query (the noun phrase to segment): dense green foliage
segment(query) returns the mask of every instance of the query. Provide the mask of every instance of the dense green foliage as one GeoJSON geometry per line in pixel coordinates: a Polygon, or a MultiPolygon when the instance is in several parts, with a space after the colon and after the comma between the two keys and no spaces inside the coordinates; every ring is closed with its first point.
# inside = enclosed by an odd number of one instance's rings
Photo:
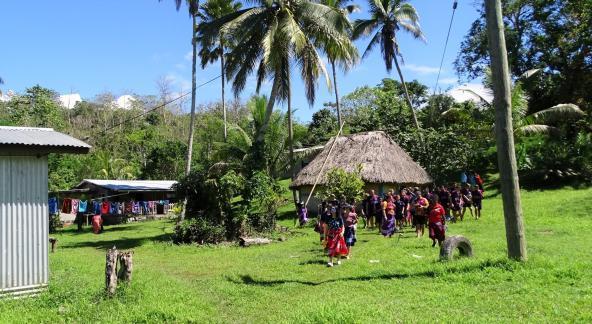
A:
{"type": "MultiPolygon", "coordinates": [[[[255,247],[174,245],[170,243],[173,224],[167,221],[146,222],[107,227],[104,234],[78,233],[71,227],[56,236],[59,240],[57,251],[49,255],[50,271],[49,289],[36,298],[0,301],[0,323],[59,323],[63,322],[94,323],[100,322],[127,323],[247,322],[251,323],[284,322],[312,323],[325,322],[359,323],[412,322],[552,322],[592,322],[592,279],[590,275],[592,241],[586,229],[592,227],[590,215],[592,190],[563,190],[522,191],[524,214],[530,261],[522,264],[506,259],[501,197],[492,191],[484,201],[483,217],[478,221],[466,220],[462,223],[450,224],[447,235],[465,234],[475,246],[475,257],[442,263],[437,261],[438,251],[427,238],[417,239],[406,229],[401,238],[386,239],[375,232],[360,230],[352,258],[333,268],[327,268],[317,234],[311,228],[295,229],[285,242],[255,247]],[[105,250],[114,246],[134,250],[133,284],[111,298],[104,297],[105,250]],[[565,201],[578,202],[566,208],[565,201]]],[[[293,220],[286,220],[282,225],[291,225],[293,220]]]]}
{"type": "Polygon", "coordinates": [[[320,195],[323,199],[328,201],[337,200],[344,202],[359,202],[362,200],[364,193],[364,182],[360,176],[361,170],[361,165],[359,165],[354,172],[348,172],[341,168],[334,168],[327,171],[327,183],[320,191],[320,195]]]}
{"type": "Polygon", "coordinates": [[[175,227],[175,243],[189,242],[206,243],[218,243],[221,237],[231,240],[246,234],[269,232],[275,229],[278,206],[283,202],[282,195],[284,189],[272,178],[265,173],[258,171],[246,177],[231,170],[221,175],[216,171],[194,169],[192,173],[180,181],[177,187],[178,199],[187,199],[185,220],[175,227]],[[215,229],[215,235],[209,235],[208,229],[215,229]]]}
{"type": "MultiPolygon", "coordinates": [[[[577,0],[502,0],[508,58],[512,74],[515,79],[531,69],[540,68],[545,70],[536,78],[536,82],[526,83],[526,90],[530,98],[528,108],[535,111],[561,103],[574,103],[589,112],[592,107],[592,94],[589,90],[592,86],[592,2],[577,0]]],[[[462,44],[458,57],[455,63],[457,71],[462,75],[472,79],[484,75],[489,65],[485,19],[485,10],[481,7],[480,18],[475,21],[462,44]]]]}

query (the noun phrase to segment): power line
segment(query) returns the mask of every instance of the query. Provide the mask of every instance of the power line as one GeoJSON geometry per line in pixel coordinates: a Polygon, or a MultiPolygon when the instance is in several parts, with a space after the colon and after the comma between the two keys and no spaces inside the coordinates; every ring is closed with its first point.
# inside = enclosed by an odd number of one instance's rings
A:
{"type": "Polygon", "coordinates": [[[447,35],[443,52],[439,69],[435,86],[433,92],[433,94],[435,94],[437,90],[438,85],[441,72],[445,55],[450,34],[452,25],[454,19],[455,11],[457,8],[458,0],[454,0],[452,14],[449,26],[447,35]]]}
{"type": "MultiPolygon", "coordinates": [[[[176,101],[192,93],[190,92],[192,91],[188,91],[175,98],[163,103],[155,107],[145,111],[144,112],[132,117],[125,120],[121,122],[105,129],[101,131],[102,136],[103,135],[108,131],[119,126],[137,118],[141,117],[151,112],[163,107],[176,101]]],[[[221,75],[219,75],[201,84],[196,86],[196,90],[197,89],[210,83],[221,77],[221,75]]]]}

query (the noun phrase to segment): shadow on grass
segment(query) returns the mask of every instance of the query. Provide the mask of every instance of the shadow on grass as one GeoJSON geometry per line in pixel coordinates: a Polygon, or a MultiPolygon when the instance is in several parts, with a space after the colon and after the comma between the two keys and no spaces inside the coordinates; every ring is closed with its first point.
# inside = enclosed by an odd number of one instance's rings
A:
{"type": "MultiPolygon", "coordinates": [[[[431,270],[414,273],[400,273],[386,274],[374,276],[361,276],[330,279],[321,281],[311,281],[288,279],[265,280],[253,278],[251,275],[242,275],[237,278],[226,277],[231,283],[255,286],[274,286],[292,283],[300,284],[310,286],[317,286],[330,283],[352,281],[388,280],[397,279],[428,278],[434,278],[449,273],[466,273],[478,271],[483,271],[489,268],[498,268],[508,272],[512,272],[518,264],[512,261],[504,259],[498,260],[486,260],[476,264],[439,270],[440,271],[431,270]]],[[[326,264],[315,260],[300,264],[326,264]]]]}
{"type": "Polygon", "coordinates": [[[106,250],[111,248],[115,246],[119,249],[130,249],[141,246],[147,243],[152,242],[171,242],[171,235],[164,233],[163,234],[152,236],[147,237],[125,238],[110,240],[85,241],[72,243],[62,246],[62,248],[83,248],[88,247],[95,248],[101,250],[106,250]]]}

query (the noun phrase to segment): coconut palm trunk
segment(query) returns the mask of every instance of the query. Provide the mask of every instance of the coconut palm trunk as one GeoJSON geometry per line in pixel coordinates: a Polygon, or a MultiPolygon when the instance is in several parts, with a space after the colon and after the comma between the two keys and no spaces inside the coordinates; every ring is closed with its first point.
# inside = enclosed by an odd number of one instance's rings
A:
{"type": "Polygon", "coordinates": [[[264,119],[262,124],[260,128],[258,128],[253,146],[253,162],[255,162],[264,165],[260,169],[268,170],[268,166],[265,157],[264,148],[265,142],[265,135],[267,131],[277,96],[278,92],[279,84],[280,81],[277,73],[274,79],[269,99],[267,103],[264,119]]]}
{"type": "Polygon", "coordinates": [[[186,160],[185,175],[189,175],[191,168],[193,146],[193,142],[195,121],[196,97],[196,76],[197,54],[197,43],[195,39],[196,14],[192,14],[192,26],[193,30],[192,35],[192,80],[191,103],[190,122],[189,131],[188,148],[186,156],[186,160]]]}
{"type": "MultiPolygon", "coordinates": [[[[189,129],[189,135],[187,152],[186,157],[185,176],[188,176],[190,174],[191,168],[194,134],[195,119],[196,99],[196,76],[197,54],[197,43],[195,38],[196,34],[196,22],[197,10],[191,14],[192,18],[192,81],[191,104],[190,122],[189,129]]],[[[183,203],[183,208],[179,218],[179,222],[181,222],[185,219],[187,207],[187,199],[186,197],[183,203]]],[[[197,8],[199,8],[199,0],[197,3],[197,8]]]]}
{"type": "Polygon", "coordinates": [[[338,91],[337,80],[335,64],[335,60],[332,59],[331,62],[333,78],[333,82],[335,97],[336,109],[337,111],[338,125],[342,125],[342,120],[340,106],[339,96],[338,91]]]}
{"type": "Polygon", "coordinates": [[[494,92],[495,127],[497,150],[505,223],[508,257],[516,260],[525,261],[527,257],[526,243],[522,213],[513,134],[511,98],[511,85],[502,17],[500,0],[485,0],[487,29],[491,62],[491,68],[494,92]]]}
{"type": "MultiPolygon", "coordinates": [[[[289,157],[289,171],[291,175],[292,182],[296,177],[295,168],[294,152],[293,131],[293,122],[291,100],[291,86],[289,68],[288,69],[288,74],[286,82],[287,82],[287,107],[288,129],[288,135],[289,157]]],[[[294,204],[296,205],[298,201],[298,195],[296,190],[292,190],[294,204]]]]}
{"type": "Polygon", "coordinates": [[[407,87],[405,83],[404,79],[398,60],[397,56],[395,54],[394,58],[394,62],[405,93],[405,97],[408,105],[412,114],[414,124],[418,132],[420,128],[416,114],[409,95],[407,87]]]}
{"type": "Polygon", "coordinates": [[[227,140],[227,114],[225,102],[225,75],[224,62],[225,64],[224,57],[224,48],[222,45],[222,38],[220,38],[220,49],[221,83],[221,100],[223,113],[224,135],[224,142],[228,141],[227,140]]]}

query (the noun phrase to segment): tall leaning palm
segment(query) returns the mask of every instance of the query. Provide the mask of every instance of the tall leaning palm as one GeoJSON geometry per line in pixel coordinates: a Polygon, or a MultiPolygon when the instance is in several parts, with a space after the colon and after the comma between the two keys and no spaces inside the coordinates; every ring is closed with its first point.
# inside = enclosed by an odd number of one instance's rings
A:
{"type": "MultiPolygon", "coordinates": [[[[197,87],[196,82],[197,50],[196,33],[197,22],[199,7],[199,0],[185,0],[188,6],[189,14],[192,19],[192,41],[191,39],[192,47],[192,80],[191,103],[190,124],[189,129],[188,150],[186,156],[186,161],[185,176],[189,175],[191,168],[193,146],[193,142],[195,121],[196,95],[196,91],[197,87]]],[[[175,0],[176,10],[180,10],[183,0],[175,0]]]]}
{"type": "MultiPolygon", "coordinates": [[[[217,39],[210,37],[200,37],[202,29],[198,27],[197,32],[198,34],[197,38],[201,48],[199,52],[202,68],[209,64],[216,62],[219,58],[221,73],[221,100],[223,113],[224,127],[224,140],[227,141],[227,114],[225,102],[225,67],[224,56],[226,45],[223,34],[219,33],[217,39]],[[211,42],[206,42],[206,40],[211,42]]],[[[232,0],[209,0],[202,5],[198,14],[199,17],[203,23],[210,23],[241,10],[242,4],[232,0]]]]}
{"type": "MultiPolygon", "coordinates": [[[[333,85],[335,96],[335,104],[338,120],[338,125],[342,125],[342,118],[341,113],[336,71],[336,64],[339,64],[346,71],[350,68],[357,62],[359,57],[357,49],[353,44],[336,44],[330,39],[324,41],[320,46],[326,53],[332,68],[333,85]]],[[[347,4],[348,0],[323,0],[322,3],[338,11],[346,18],[341,21],[348,21],[347,15],[359,10],[359,6],[352,4],[347,4]]],[[[345,25],[336,26],[342,29],[342,32],[345,32],[349,34],[352,32],[352,27],[349,23],[345,25]]]]}
{"type": "Polygon", "coordinates": [[[388,72],[392,70],[393,61],[396,68],[405,92],[406,99],[412,113],[414,123],[417,129],[419,129],[419,123],[408,92],[398,60],[401,55],[397,38],[397,32],[401,30],[408,32],[417,39],[425,40],[419,24],[419,16],[415,8],[402,0],[368,0],[370,14],[372,18],[356,20],[354,27],[353,38],[357,39],[363,36],[373,35],[362,57],[367,57],[374,47],[379,43],[385,65],[388,72]]]}
{"type": "Polygon", "coordinates": [[[351,46],[351,39],[339,26],[349,23],[339,11],[323,4],[306,0],[256,0],[257,6],[248,9],[232,20],[224,24],[222,30],[225,35],[231,35],[232,50],[228,53],[226,71],[227,76],[232,79],[232,88],[236,95],[245,88],[249,76],[256,71],[256,88],[258,93],[265,79],[271,79],[272,83],[271,93],[266,109],[264,123],[258,131],[254,145],[254,161],[266,161],[262,155],[266,133],[276,100],[286,101],[288,107],[290,160],[293,167],[293,147],[291,93],[291,66],[293,61],[298,68],[305,85],[305,94],[310,105],[314,103],[317,80],[324,75],[329,88],[330,80],[323,62],[318,53],[316,47],[328,41],[345,46],[351,46]]]}
{"type": "MultiPolygon", "coordinates": [[[[186,156],[185,176],[188,176],[191,170],[193,148],[195,121],[196,95],[197,83],[196,76],[197,54],[196,29],[197,25],[197,17],[199,9],[199,0],[185,0],[188,6],[189,14],[192,20],[192,37],[191,41],[192,45],[192,80],[191,105],[188,146],[186,156]]],[[[179,222],[184,220],[186,211],[187,199],[185,199],[183,206],[183,210],[179,218],[179,222]]],[[[179,10],[184,0],[175,0],[176,9],[179,10]]]]}

